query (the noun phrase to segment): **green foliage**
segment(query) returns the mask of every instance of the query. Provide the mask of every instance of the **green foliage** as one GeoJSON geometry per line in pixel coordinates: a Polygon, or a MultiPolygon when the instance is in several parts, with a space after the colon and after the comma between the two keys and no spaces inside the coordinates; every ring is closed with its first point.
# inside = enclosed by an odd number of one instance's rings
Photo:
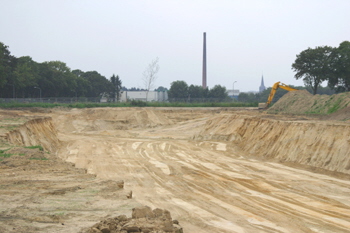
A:
{"type": "Polygon", "coordinates": [[[160,86],[153,91],[168,91],[168,89],[162,86],[160,86]]]}
{"type": "Polygon", "coordinates": [[[143,101],[139,100],[131,100],[130,105],[131,103],[131,106],[143,107],[147,106],[147,103],[143,101]]]}
{"type": "Polygon", "coordinates": [[[112,91],[110,92],[109,96],[112,100],[114,102],[119,102],[121,96],[122,90],[122,82],[117,74],[117,76],[113,75],[110,79],[112,85],[111,86],[112,91]]]}
{"type": "Polygon", "coordinates": [[[0,98],[38,98],[41,96],[42,98],[55,97],[100,97],[102,94],[110,92],[113,85],[110,81],[96,71],[92,71],[84,72],[80,70],[71,70],[64,62],[58,61],[48,61],[41,63],[34,62],[31,57],[27,56],[17,58],[13,56],[11,56],[7,46],[0,42],[0,98]]]}
{"type": "Polygon", "coordinates": [[[29,146],[24,148],[31,149],[39,149],[40,151],[44,151],[43,147],[39,145],[35,145],[37,146],[29,146]]]}
{"type": "Polygon", "coordinates": [[[171,83],[171,87],[168,93],[170,103],[171,102],[221,102],[229,100],[225,87],[218,85],[214,86],[210,91],[208,88],[204,89],[200,86],[190,85],[189,87],[185,81],[176,81],[171,83]]]}
{"type": "MultiPolygon", "coordinates": [[[[13,75],[13,68],[14,68],[16,64],[16,60],[14,56],[10,55],[10,52],[7,46],[1,42],[0,43],[0,88],[3,88],[3,90],[8,89],[10,89],[9,86],[13,85],[13,80],[11,80],[13,75]]],[[[8,93],[12,96],[12,92],[8,93]]],[[[3,93],[0,92],[2,96],[3,93]]]]}
{"type": "Polygon", "coordinates": [[[340,105],[340,104],[342,100],[340,99],[337,101],[328,109],[327,114],[330,114],[334,112],[338,111],[338,108],[339,110],[341,106],[340,105]]]}
{"type": "Polygon", "coordinates": [[[188,92],[188,86],[186,82],[184,81],[175,81],[171,83],[171,86],[168,93],[169,99],[185,99],[189,97],[188,92]]]}
{"type": "Polygon", "coordinates": [[[188,92],[191,99],[205,98],[208,97],[209,90],[207,89],[203,89],[202,86],[196,85],[190,85],[188,89],[188,92]]]}
{"type": "Polygon", "coordinates": [[[8,158],[12,155],[14,154],[0,153],[0,157],[7,158],[8,158]]]}
{"type": "Polygon", "coordinates": [[[228,99],[228,93],[227,95],[226,88],[224,87],[219,85],[215,85],[212,89],[210,89],[209,93],[209,97],[212,98],[219,99],[217,100],[222,101],[226,99],[227,97],[228,99]]]}
{"type": "Polygon", "coordinates": [[[334,48],[329,46],[317,47],[314,49],[309,48],[298,54],[296,60],[292,65],[292,69],[297,72],[295,76],[296,79],[303,78],[305,85],[311,89],[313,94],[317,93],[322,94],[317,90],[320,88],[320,84],[324,81],[328,81],[328,86],[336,92],[336,93],[350,91],[350,41],[345,41],[340,44],[338,48],[334,48]]]}
{"type": "Polygon", "coordinates": [[[335,49],[334,54],[334,65],[332,68],[333,73],[332,74],[329,79],[328,83],[329,87],[330,87],[336,91],[337,93],[342,92],[350,91],[350,43],[349,41],[345,41],[340,44],[338,48],[335,49]]]}
{"type": "Polygon", "coordinates": [[[307,49],[298,54],[296,60],[292,65],[292,69],[296,72],[295,77],[297,79],[303,78],[305,85],[311,87],[313,94],[316,94],[318,88],[322,82],[326,80],[331,76],[332,72],[332,68],[334,61],[334,48],[329,46],[322,46],[324,47],[319,46],[314,49],[310,48],[307,49]]]}
{"type": "Polygon", "coordinates": [[[7,158],[11,156],[12,155],[14,154],[12,154],[4,153],[10,149],[5,149],[7,150],[0,150],[0,157],[7,158]]]}

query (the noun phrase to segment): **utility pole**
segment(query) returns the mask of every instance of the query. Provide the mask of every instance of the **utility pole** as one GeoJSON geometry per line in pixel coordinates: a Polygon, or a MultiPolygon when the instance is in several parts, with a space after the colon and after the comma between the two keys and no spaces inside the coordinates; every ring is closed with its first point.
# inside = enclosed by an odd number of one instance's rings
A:
{"type": "Polygon", "coordinates": [[[40,90],[40,102],[42,102],[41,89],[40,87],[33,87],[40,90]]]}
{"type": "Polygon", "coordinates": [[[234,81],[233,84],[233,91],[232,89],[233,93],[233,99],[234,97],[234,84],[238,81],[234,81]]]}

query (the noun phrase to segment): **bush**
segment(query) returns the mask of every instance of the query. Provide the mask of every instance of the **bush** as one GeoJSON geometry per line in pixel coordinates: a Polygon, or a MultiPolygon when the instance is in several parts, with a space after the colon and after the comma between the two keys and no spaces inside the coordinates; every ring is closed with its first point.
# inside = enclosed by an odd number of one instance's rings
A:
{"type": "Polygon", "coordinates": [[[143,107],[147,106],[147,103],[143,101],[139,100],[132,100],[130,104],[132,105],[130,106],[134,106],[143,107]]]}

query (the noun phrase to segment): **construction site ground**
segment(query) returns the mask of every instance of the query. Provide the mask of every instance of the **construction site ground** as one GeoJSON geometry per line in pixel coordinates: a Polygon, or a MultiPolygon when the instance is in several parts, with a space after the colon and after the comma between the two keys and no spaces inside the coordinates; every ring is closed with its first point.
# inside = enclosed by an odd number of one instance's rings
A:
{"type": "Polygon", "coordinates": [[[308,115],[271,114],[255,109],[225,108],[143,108],[41,109],[0,109],[1,158],[0,165],[0,232],[83,232],[100,220],[124,214],[130,217],[132,208],[144,206],[169,210],[173,219],[177,219],[185,232],[239,233],[274,232],[328,232],[350,232],[350,198],[349,121],[308,115]],[[28,147],[37,145],[42,147],[28,147]]]}

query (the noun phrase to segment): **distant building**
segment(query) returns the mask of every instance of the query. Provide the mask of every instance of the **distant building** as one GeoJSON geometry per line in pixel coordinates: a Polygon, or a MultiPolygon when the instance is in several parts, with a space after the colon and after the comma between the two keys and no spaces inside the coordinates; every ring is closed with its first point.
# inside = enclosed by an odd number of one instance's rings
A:
{"type": "Polygon", "coordinates": [[[168,101],[168,95],[167,91],[149,91],[147,95],[147,91],[123,91],[123,92],[120,99],[122,103],[123,102],[126,102],[130,100],[138,100],[148,102],[164,102],[168,101]]]}
{"type": "Polygon", "coordinates": [[[241,92],[237,89],[233,89],[235,90],[227,90],[227,93],[230,98],[236,98],[237,99],[240,93],[241,92]]]}
{"type": "Polygon", "coordinates": [[[266,90],[266,88],[264,84],[264,80],[262,75],[261,84],[259,88],[259,93],[264,92],[262,91],[266,90]]]}

